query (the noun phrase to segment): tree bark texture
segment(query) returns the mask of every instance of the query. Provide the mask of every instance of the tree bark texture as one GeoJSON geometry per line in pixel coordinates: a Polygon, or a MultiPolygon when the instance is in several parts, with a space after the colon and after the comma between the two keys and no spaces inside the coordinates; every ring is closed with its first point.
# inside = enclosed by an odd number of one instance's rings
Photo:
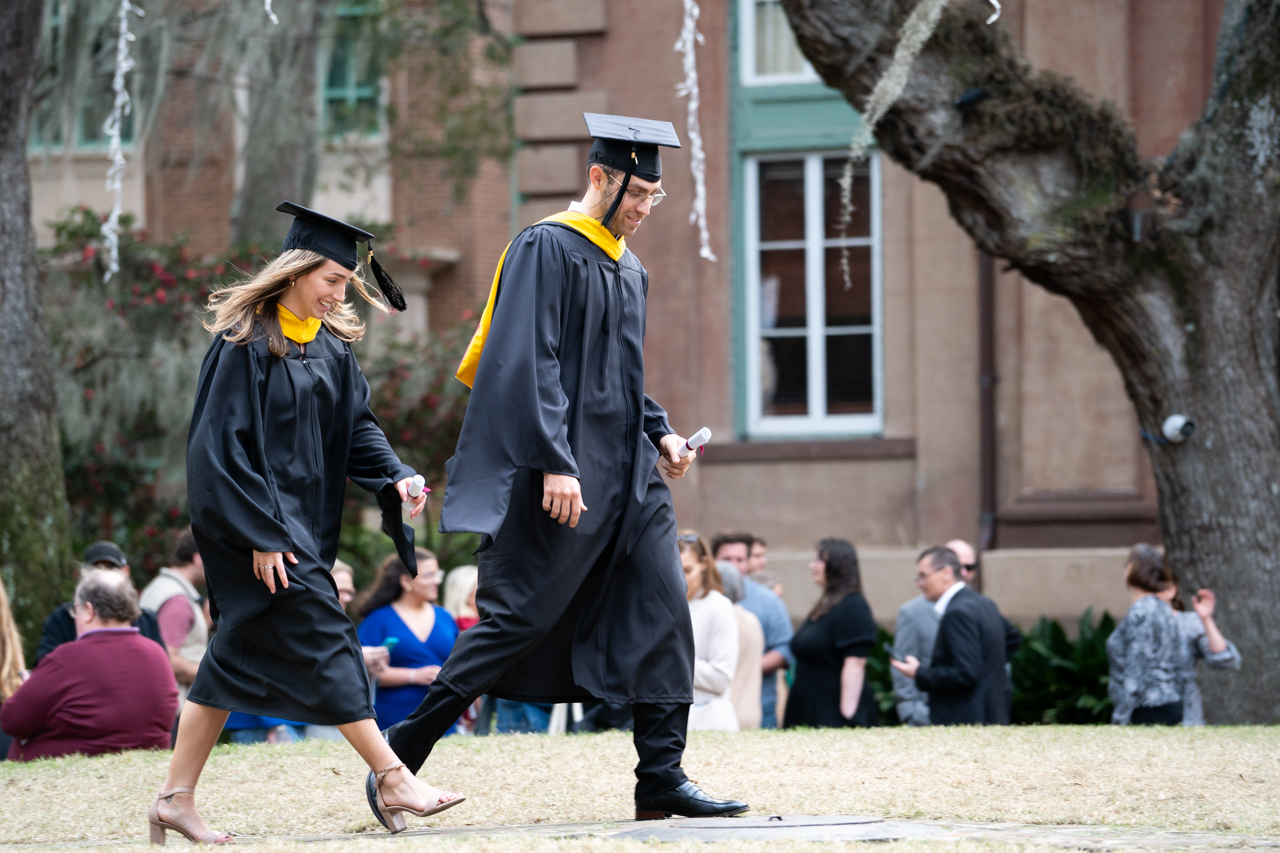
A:
{"type": "MultiPolygon", "coordinates": [[[[906,90],[875,131],[884,153],[946,192],[951,213],[982,250],[1005,260],[1029,280],[1072,301],[1091,333],[1113,355],[1143,430],[1158,437],[1163,419],[1179,412],[1199,426],[1184,444],[1147,444],[1159,492],[1161,527],[1170,560],[1186,592],[1205,585],[1218,593],[1220,626],[1241,647],[1245,671],[1207,685],[1205,702],[1211,721],[1280,723],[1280,303],[1280,0],[1226,0],[1209,102],[1167,161],[1141,162],[1131,129],[1111,104],[1097,104],[1067,77],[1031,70],[1001,25],[985,25],[991,6],[974,0],[953,0],[912,69],[906,90]],[[1135,201],[1153,199],[1139,233],[1133,229],[1135,201]]],[[[860,109],[891,58],[898,34],[916,0],[782,0],[804,53],[824,80],[860,109]]]]}
{"type": "Polygon", "coordinates": [[[38,643],[40,624],[49,611],[68,598],[74,580],[53,377],[53,360],[43,321],[32,214],[27,148],[31,95],[44,0],[7,0],[0,4],[0,260],[0,417],[0,577],[9,591],[12,609],[29,651],[38,643]]]}
{"type": "Polygon", "coordinates": [[[264,45],[253,53],[246,65],[243,78],[247,95],[246,114],[240,115],[246,131],[241,155],[243,166],[243,180],[232,210],[233,240],[236,244],[262,242],[264,251],[275,251],[293,220],[275,211],[275,206],[286,199],[309,207],[315,189],[320,151],[323,146],[318,105],[319,67],[318,48],[323,29],[330,18],[331,0],[299,0],[277,9],[280,25],[264,24],[264,45]]]}

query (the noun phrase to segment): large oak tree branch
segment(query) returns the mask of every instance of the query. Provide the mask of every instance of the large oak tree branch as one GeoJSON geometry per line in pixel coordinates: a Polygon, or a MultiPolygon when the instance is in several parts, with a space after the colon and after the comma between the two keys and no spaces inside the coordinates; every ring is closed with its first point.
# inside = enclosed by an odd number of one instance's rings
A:
{"type": "MultiPolygon", "coordinates": [[[[1161,524],[1171,561],[1186,583],[1214,584],[1223,592],[1224,618],[1256,673],[1223,686],[1220,719],[1280,722],[1280,558],[1280,378],[1277,373],[1280,248],[1280,0],[1228,0],[1220,33],[1211,96],[1204,111],[1166,162],[1140,162],[1131,128],[1111,104],[1095,102],[1069,78],[1030,68],[1001,25],[987,26],[988,5],[977,0],[952,0],[935,33],[915,61],[906,89],[876,129],[876,141],[888,156],[945,191],[953,216],[982,250],[1004,259],[1031,281],[1071,300],[1090,330],[1116,361],[1143,428],[1152,433],[1174,411],[1190,415],[1201,425],[1193,439],[1181,445],[1148,444],[1161,502],[1161,524]]],[[[822,77],[860,110],[889,63],[903,23],[916,0],[782,0],[803,51],[822,77]]]]}

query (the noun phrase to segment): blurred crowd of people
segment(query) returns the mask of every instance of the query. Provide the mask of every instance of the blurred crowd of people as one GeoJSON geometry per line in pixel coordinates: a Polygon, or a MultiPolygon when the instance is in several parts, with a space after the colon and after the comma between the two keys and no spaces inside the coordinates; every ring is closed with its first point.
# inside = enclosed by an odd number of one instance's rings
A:
{"type": "MultiPolygon", "coordinates": [[[[205,596],[203,565],[190,530],[177,539],[171,562],[139,593],[124,552],[110,541],[88,547],[74,597],[46,618],[32,669],[28,672],[5,590],[0,587],[0,757],[19,760],[170,746],[183,701],[216,626],[205,596]]],[[[766,540],[750,533],[720,534],[709,541],[694,530],[682,530],[677,536],[695,642],[694,700],[689,730],[874,726],[880,710],[866,669],[877,641],[877,623],[863,592],[857,552],[851,543],[834,537],[819,541],[809,566],[819,599],[795,629],[778,578],[769,571],[766,540]]],[[[923,550],[914,567],[918,596],[899,607],[890,655],[897,716],[907,725],[1008,724],[1013,700],[1010,662],[1022,635],[977,588],[978,554],[962,539],[923,550]]],[[[1114,724],[1204,725],[1203,703],[1195,672],[1199,661],[1217,669],[1239,669],[1240,653],[1214,623],[1215,596],[1201,588],[1185,602],[1159,548],[1140,544],[1132,549],[1123,569],[1133,605],[1107,641],[1114,724]]],[[[442,571],[433,553],[417,548],[418,574],[413,578],[396,555],[386,558],[366,593],[357,595],[353,568],[338,560],[332,571],[335,595],[355,616],[380,728],[396,724],[418,707],[461,633],[477,623],[475,565],[442,571]]],[[[564,709],[485,696],[458,721],[451,733],[472,734],[599,730],[630,727],[627,709],[603,704],[564,709]]],[[[231,743],[289,743],[306,738],[341,739],[336,729],[232,712],[225,733],[231,743]]]]}

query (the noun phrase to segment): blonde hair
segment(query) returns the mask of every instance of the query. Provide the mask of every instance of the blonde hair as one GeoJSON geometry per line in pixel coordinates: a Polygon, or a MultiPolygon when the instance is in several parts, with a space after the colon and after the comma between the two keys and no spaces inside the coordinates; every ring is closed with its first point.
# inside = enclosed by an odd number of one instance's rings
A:
{"type": "Polygon", "coordinates": [[[5,701],[16,692],[22,683],[19,673],[25,669],[21,636],[11,614],[7,591],[3,583],[0,583],[0,702],[5,701]]]}
{"type": "MultiPolygon", "coordinates": [[[[211,333],[220,334],[230,343],[244,344],[260,336],[266,337],[269,351],[277,357],[287,356],[288,349],[276,308],[281,295],[291,286],[292,280],[315,270],[329,260],[321,254],[306,249],[291,249],[283,252],[259,271],[240,282],[218,289],[210,295],[207,308],[214,315],[202,323],[211,333]]],[[[321,321],[337,338],[348,343],[356,341],[363,336],[365,325],[359,318],[353,305],[345,301],[334,306],[321,321]]],[[[389,310],[372,292],[357,271],[350,279],[356,290],[367,302],[385,312],[389,310]]]]}
{"type": "Polygon", "coordinates": [[[703,597],[711,590],[724,593],[723,581],[711,552],[710,546],[702,536],[695,531],[688,529],[678,531],[677,541],[680,554],[691,551],[703,570],[702,589],[698,597],[703,597]]]}
{"type": "Polygon", "coordinates": [[[468,601],[472,592],[478,586],[478,567],[473,565],[457,567],[449,571],[445,578],[442,607],[456,618],[466,614],[470,609],[468,601]]]}

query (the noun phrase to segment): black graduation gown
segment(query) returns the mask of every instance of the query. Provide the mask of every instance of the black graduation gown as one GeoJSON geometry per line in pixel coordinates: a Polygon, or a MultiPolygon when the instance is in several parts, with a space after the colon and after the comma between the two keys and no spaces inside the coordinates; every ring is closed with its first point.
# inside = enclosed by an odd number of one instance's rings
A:
{"type": "Polygon", "coordinates": [[[203,561],[216,630],[188,697],[197,704],[306,723],[338,725],[376,716],[369,701],[369,683],[355,629],[339,602],[329,569],[336,559],[346,478],[377,494],[384,509],[384,529],[393,534],[402,557],[412,569],[412,531],[401,521],[401,506],[393,484],[415,473],[399,461],[369,408],[369,388],[349,346],[322,327],[303,356],[293,343],[288,358],[273,357],[262,339],[243,346],[215,338],[203,362],[188,443],[188,490],[192,527],[203,561]],[[293,552],[299,564],[285,563],[290,585],[273,593],[252,574],[253,550],[293,552]]]}
{"type": "Polygon", "coordinates": [[[644,393],[643,351],[648,276],[629,250],[617,262],[574,228],[543,222],[518,234],[505,256],[492,323],[478,369],[455,456],[450,460],[440,530],[482,533],[477,601],[481,622],[464,632],[437,681],[464,696],[480,691],[528,701],[569,701],[592,697],[612,703],[692,703],[693,641],[670,493],[657,470],[657,442],[671,431],[665,411],[644,393]],[[579,478],[586,510],[575,529],[552,520],[542,508],[542,471],[579,478]]]}

